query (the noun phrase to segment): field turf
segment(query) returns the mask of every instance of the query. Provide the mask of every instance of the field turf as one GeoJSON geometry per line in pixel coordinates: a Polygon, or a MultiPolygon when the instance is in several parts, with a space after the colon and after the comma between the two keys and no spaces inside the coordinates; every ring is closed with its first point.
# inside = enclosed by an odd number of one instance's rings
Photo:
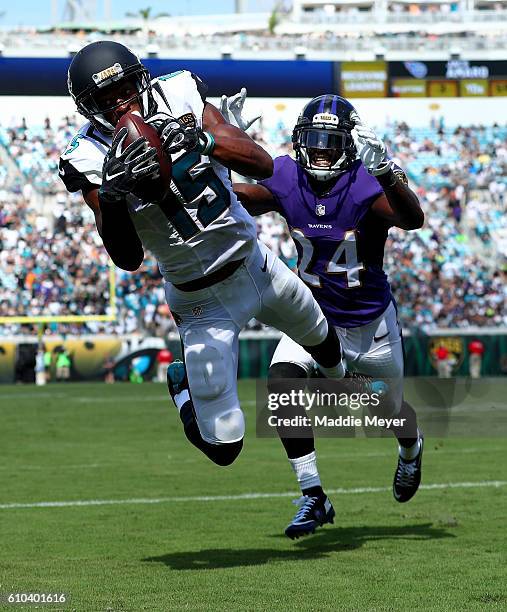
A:
{"type": "MultiPolygon", "coordinates": [[[[295,509],[290,502],[297,495],[294,478],[278,440],[254,437],[254,382],[248,381],[239,384],[249,427],[242,455],[230,468],[218,468],[187,443],[174,409],[169,403],[164,385],[84,384],[0,387],[0,593],[20,592],[69,593],[69,605],[44,607],[49,610],[107,611],[233,610],[507,610],[507,577],[505,572],[507,488],[504,438],[427,439],[423,483],[457,485],[422,489],[408,505],[396,504],[390,491],[396,453],[392,439],[320,439],[317,445],[321,475],[327,489],[340,489],[331,495],[337,514],[335,524],[319,530],[314,536],[292,542],[282,534],[295,509]],[[43,502],[73,502],[67,505],[32,506],[43,502]]],[[[0,610],[35,609],[31,606],[0,604],[0,610]]]]}

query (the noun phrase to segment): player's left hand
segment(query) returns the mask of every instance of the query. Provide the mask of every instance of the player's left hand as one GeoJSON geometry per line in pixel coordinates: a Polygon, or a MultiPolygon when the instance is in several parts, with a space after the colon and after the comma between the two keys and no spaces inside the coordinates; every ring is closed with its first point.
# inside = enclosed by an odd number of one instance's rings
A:
{"type": "Polygon", "coordinates": [[[387,152],[386,147],[382,140],[378,137],[372,129],[362,123],[358,115],[356,113],[352,118],[355,124],[351,132],[358,155],[370,175],[375,176],[379,176],[388,172],[391,168],[391,163],[387,158],[387,152]]]}
{"type": "Polygon", "coordinates": [[[261,114],[251,119],[247,119],[242,116],[243,108],[247,94],[247,90],[243,87],[240,92],[232,96],[228,97],[225,95],[221,96],[220,111],[226,121],[230,124],[244,131],[248,130],[251,125],[261,118],[261,114]]]}
{"type": "Polygon", "coordinates": [[[178,119],[162,113],[159,113],[147,119],[146,122],[155,127],[160,137],[163,149],[169,155],[177,153],[183,150],[187,152],[196,150],[204,154],[209,154],[212,150],[214,143],[212,136],[195,125],[185,124],[178,119]]]}

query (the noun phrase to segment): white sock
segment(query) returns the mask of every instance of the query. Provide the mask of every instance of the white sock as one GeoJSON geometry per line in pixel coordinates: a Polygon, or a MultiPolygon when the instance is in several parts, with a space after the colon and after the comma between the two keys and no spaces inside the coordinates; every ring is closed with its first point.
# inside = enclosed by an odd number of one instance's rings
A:
{"type": "Polygon", "coordinates": [[[182,408],[185,403],[190,400],[188,389],[184,389],[179,393],[175,394],[173,399],[175,404],[180,412],[182,408]]]}
{"type": "Polygon", "coordinates": [[[318,363],[317,365],[319,370],[328,378],[337,379],[342,379],[345,375],[345,365],[342,359],[338,365],[331,367],[324,367],[318,363]]]}
{"type": "Polygon", "coordinates": [[[399,445],[399,454],[401,458],[407,461],[410,461],[416,458],[419,452],[420,448],[420,439],[419,434],[417,440],[414,445],[408,448],[403,446],[399,445]]]}
{"type": "Polygon", "coordinates": [[[311,453],[301,457],[293,459],[288,459],[296,475],[298,483],[301,489],[305,489],[316,486],[322,486],[318,472],[316,461],[316,451],[311,452],[311,453]]]}

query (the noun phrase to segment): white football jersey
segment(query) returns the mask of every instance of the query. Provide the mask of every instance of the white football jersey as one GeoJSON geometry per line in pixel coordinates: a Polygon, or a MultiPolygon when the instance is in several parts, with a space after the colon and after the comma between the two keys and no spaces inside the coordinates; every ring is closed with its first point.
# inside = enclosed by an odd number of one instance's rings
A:
{"type": "MultiPolygon", "coordinates": [[[[242,206],[233,191],[228,169],[211,157],[184,151],[172,156],[172,182],[181,197],[172,199],[169,204],[145,203],[130,194],[127,199],[131,217],[144,247],[156,257],[161,272],[165,279],[176,284],[199,278],[219,269],[227,262],[241,259],[250,253],[256,242],[256,226],[254,221],[242,206]]],[[[101,185],[104,158],[111,144],[111,137],[103,134],[88,122],[76,134],[61,157],[59,172],[69,192],[86,191],[101,185]]],[[[151,80],[157,111],[176,117],[194,115],[197,125],[201,126],[204,107],[201,82],[188,71],[183,70],[151,80]]]]}

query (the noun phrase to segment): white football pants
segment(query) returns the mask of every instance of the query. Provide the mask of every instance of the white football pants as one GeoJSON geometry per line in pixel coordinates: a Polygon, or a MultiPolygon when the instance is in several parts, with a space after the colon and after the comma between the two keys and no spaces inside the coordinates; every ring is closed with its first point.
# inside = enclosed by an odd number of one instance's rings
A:
{"type": "Polygon", "coordinates": [[[328,331],[327,321],[311,292],[296,274],[291,271],[263,244],[258,241],[248,258],[229,278],[208,288],[191,292],[182,291],[167,282],[165,288],[168,305],[178,321],[190,391],[197,422],[202,438],[209,443],[231,443],[243,439],[245,426],[237,392],[238,336],[240,331],[253,317],[282,331],[296,343],[311,346],[319,345],[326,338],[328,331]]]}

